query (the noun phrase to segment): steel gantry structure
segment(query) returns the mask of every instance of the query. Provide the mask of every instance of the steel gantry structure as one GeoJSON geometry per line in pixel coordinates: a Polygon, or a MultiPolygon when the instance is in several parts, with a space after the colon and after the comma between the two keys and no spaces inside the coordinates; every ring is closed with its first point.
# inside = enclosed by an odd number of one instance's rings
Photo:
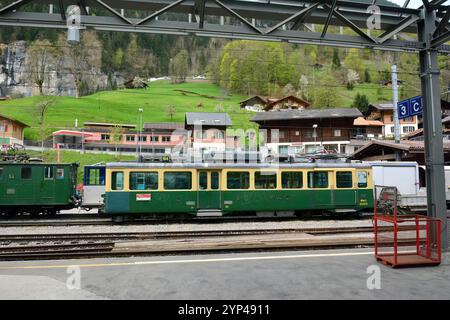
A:
{"type": "MultiPolygon", "coordinates": [[[[423,115],[424,123],[426,176],[429,216],[441,218],[446,225],[446,208],[443,148],[439,80],[438,54],[450,54],[450,46],[445,44],[450,40],[450,7],[446,0],[422,0],[423,5],[418,8],[408,8],[409,0],[405,0],[403,6],[377,4],[377,0],[343,1],[339,0],[73,0],[19,0],[6,2],[0,10],[0,25],[57,28],[67,28],[71,18],[66,13],[68,6],[77,5],[81,14],[79,20],[81,28],[92,28],[97,30],[152,33],[245,39],[337,46],[349,48],[367,48],[392,51],[415,52],[420,55],[420,73],[424,110],[423,115]]],[[[443,248],[447,247],[448,239],[443,237],[443,248]]]]}

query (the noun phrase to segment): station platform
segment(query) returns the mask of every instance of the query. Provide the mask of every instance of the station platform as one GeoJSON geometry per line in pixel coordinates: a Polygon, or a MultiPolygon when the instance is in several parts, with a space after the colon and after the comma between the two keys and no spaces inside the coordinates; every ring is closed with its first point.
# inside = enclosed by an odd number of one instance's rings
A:
{"type": "Polygon", "coordinates": [[[291,251],[276,252],[165,256],[79,260],[0,262],[0,299],[409,299],[450,299],[450,252],[443,253],[443,262],[440,266],[393,269],[377,262],[371,249],[351,249],[345,250],[291,251]],[[379,270],[379,288],[374,287],[374,277],[379,270]],[[74,281],[74,270],[79,270],[79,281],[74,281]]]}

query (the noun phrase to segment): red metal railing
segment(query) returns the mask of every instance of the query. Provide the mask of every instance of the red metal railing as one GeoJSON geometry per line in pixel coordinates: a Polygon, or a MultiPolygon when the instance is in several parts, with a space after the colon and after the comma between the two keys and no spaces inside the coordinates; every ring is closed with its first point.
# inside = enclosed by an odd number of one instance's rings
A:
{"type": "Polygon", "coordinates": [[[438,218],[433,218],[416,214],[406,214],[398,215],[397,204],[397,190],[384,187],[379,199],[376,195],[377,192],[375,187],[375,195],[376,203],[374,211],[374,236],[375,256],[377,260],[383,263],[394,267],[405,266],[430,265],[437,265],[441,263],[441,222],[438,218]]]}

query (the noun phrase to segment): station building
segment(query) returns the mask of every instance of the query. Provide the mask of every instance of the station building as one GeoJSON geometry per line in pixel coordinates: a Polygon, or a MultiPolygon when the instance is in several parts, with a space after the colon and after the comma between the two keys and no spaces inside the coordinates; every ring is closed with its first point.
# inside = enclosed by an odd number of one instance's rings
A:
{"type": "Polygon", "coordinates": [[[18,144],[23,145],[24,137],[24,129],[30,126],[22,122],[6,116],[0,114],[0,145],[11,145],[18,144]]]}
{"type": "Polygon", "coordinates": [[[68,149],[81,149],[97,151],[116,151],[134,153],[140,148],[142,152],[149,153],[170,153],[172,149],[178,142],[182,138],[182,134],[176,135],[173,132],[180,128],[183,129],[183,124],[159,122],[157,123],[145,123],[141,132],[137,130],[136,125],[130,124],[98,123],[94,122],[85,122],[83,128],[79,130],[60,130],[52,133],[54,147],[58,144],[62,147],[68,149]]]}
{"type": "Polygon", "coordinates": [[[233,124],[227,113],[188,112],[185,116],[185,122],[145,122],[141,131],[133,124],[124,124],[85,122],[82,129],[67,129],[55,131],[52,135],[54,147],[59,146],[66,149],[80,149],[97,151],[134,153],[140,149],[142,153],[163,154],[171,154],[176,147],[178,152],[184,152],[201,154],[214,152],[221,153],[225,152],[227,148],[234,149],[238,147],[239,143],[234,136],[227,136],[227,128],[233,124]]]}

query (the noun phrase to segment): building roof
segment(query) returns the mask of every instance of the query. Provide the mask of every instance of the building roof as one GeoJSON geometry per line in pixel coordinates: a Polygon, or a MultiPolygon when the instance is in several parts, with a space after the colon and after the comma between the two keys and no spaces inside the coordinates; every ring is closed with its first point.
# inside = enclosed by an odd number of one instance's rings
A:
{"type": "Polygon", "coordinates": [[[241,106],[243,104],[244,104],[249,101],[253,99],[258,99],[263,102],[265,103],[269,102],[267,101],[269,100],[261,96],[257,95],[253,96],[252,96],[244,100],[240,101],[241,106]]]}
{"type": "Polygon", "coordinates": [[[24,127],[28,127],[30,126],[18,120],[14,119],[10,117],[8,117],[4,115],[0,114],[0,118],[2,118],[6,119],[10,121],[12,121],[24,127]]]}
{"type": "Polygon", "coordinates": [[[227,113],[218,113],[196,112],[187,112],[185,116],[185,124],[190,125],[197,125],[202,124],[200,125],[215,126],[232,126],[232,121],[227,113]]]}
{"type": "MultiPolygon", "coordinates": [[[[83,128],[79,131],[85,132],[100,133],[110,134],[113,130],[114,127],[102,127],[98,128],[92,127],[86,127],[88,128],[83,128]]],[[[122,134],[135,134],[139,132],[136,130],[129,130],[131,129],[120,127],[123,129],[119,132],[122,134]]]]}
{"type": "MultiPolygon", "coordinates": [[[[377,149],[381,147],[386,147],[398,150],[403,151],[414,153],[424,153],[425,151],[424,145],[424,141],[419,141],[403,140],[399,143],[395,143],[395,141],[379,140],[372,140],[371,142],[354,152],[349,158],[352,159],[361,159],[370,154],[377,149]]],[[[450,152],[450,142],[444,142],[443,145],[445,153],[450,152]]]]}
{"type": "Polygon", "coordinates": [[[280,98],[272,97],[264,97],[257,95],[250,97],[247,99],[240,102],[241,107],[242,106],[246,104],[245,103],[253,99],[257,99],[259,100],[269,108],[274,106],[274,105],[289,99],[294,100],[295,100],[300,104],[304,104],[307,108],[310,104],[309,102],[302,99],[298,97],[291,95],[280,98]]]}
{"type": "Polygon", "coordinates": [[[394,106],[392,102],[382,102],[384,103],[370,104],[371,108],[372,107],[379,110],[393,110],[394,108],[394,106]]]}
{"type": "Polygon", "coordinates": [[[442,123],[445,124],[450,122],[450,116],[448,116],[442,119],[442,123]]]}
{"type": "MultiPolygon", "coordinates": [[[[224,168],[242,168],[246,169],[259,168],[273,168],[273,164],[269,163],[185,163],[178,162],[160,163],[162,162],[154,163],[130,162],[108,162],[105,167],[112,168],[180,168],[184,169],[189,168],[210,169],[215,168],[219,169],[224,168]]],[[[339,163],[326,163],[316,162],[314,163],[278,163],[276,167],[289,169],[294,168],[306,168],[310,169],[319,168],[371,168],[371,164],[367,163],[347,163],[343,162],[339,163]]]]}
{"type": "Polygon", "coordinates": [[[361,117],[362,113],[356,108],[335,108],[333,109],[320,109],[290,110],[282,111],[264,112],[258,113],[250,120],[256,122],[263,121],[290,120],[297,120],[327,118],[354,118],[361,117]]]}
{"type": "Polygon", "coordinates": [[[144,129],[153,129],[164,130],[162,129],[170,130],[183,129],[184,127],[184,123],[178,122],[146,122],[148,123],[144,123],[144,129]]]}
{"type": "Polygon", "coordinates": [[[305,105],[306,107],[310,105],[310,103],[302,99],[292,95],[291,95],[278,99],[272,100],[268,99],[269,103],[268,102],[268,107],[271,107],[277,104],[286,100],[294,100],[301,104],[305,105]]]}
{"type": "Polygon", "coordinates": [[[93,133],[77,131],[73,130],[59,130],[52,133],[53,136],[82,136],[87,137],[95,135],[93,133]]]}
{"type": "Polygon", "coordinates": [[[360,147],[365,145],[371,142],[367,140],[351,139],[350,140],[350,141],[348,145],[351,146],[356,146],[360,147]]]}
{"type": "MultiPolygon", "coordinates": [[[[403,136],[403,138],[408,139],[414,138],[419,136],[423,136],[423,128],[420,128],[403,136]]],[[[450,133],[450,129],[442,128],[442,133],[444,134],[448,134],[450,133]]]]}
{"type": "Polygon", "coordinates": [[[353,125],[356,126],[384,126],[384,125],[381,121],[375,120],[368,120],[362,117],[359,117],[355,119],[353,125]]]}
{"type": "Polygon", "coordinates": [[[126,128],[132,128],[132,129],[136,128],[136,125],[132,124],[126,124],[110,123],[92,122],[84,122],[84,126],[96,126],[107,127],[111,127],[118,126],[126,128]]]}

